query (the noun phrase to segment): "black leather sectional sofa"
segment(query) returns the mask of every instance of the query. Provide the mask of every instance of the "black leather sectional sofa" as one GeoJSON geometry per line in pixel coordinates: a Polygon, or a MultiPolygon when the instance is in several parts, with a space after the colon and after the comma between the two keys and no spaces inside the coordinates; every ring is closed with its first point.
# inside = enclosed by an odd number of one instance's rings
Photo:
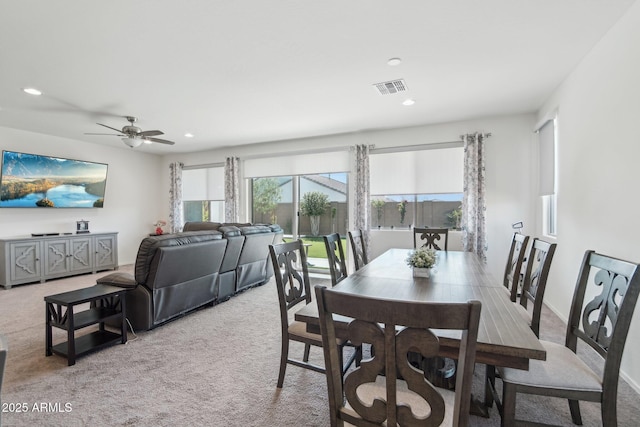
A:
{"type": "Polygon", "coordinates": [[[225,224],[205,222],[187,222],[182,233],[146,237],[141,243],[136,259],[134,275],[118,272],[103,277],[97,282],[131,288],[126,294],[127,317],[135,330],[147,330],[204,305],[223,301],[248,288],[266,283],[274,273],[268,259],[268,246],[282,241],[283,230],[277,225],[239,224],[225,224]]]}

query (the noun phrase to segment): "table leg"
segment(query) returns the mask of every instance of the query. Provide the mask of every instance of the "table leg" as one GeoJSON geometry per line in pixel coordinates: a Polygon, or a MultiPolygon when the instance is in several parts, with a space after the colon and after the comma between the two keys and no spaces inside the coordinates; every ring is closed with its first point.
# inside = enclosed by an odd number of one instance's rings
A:
{"type": "Polygon", "coordinates": [[[126,312],[126,299],[124,294],[121,294],[119,297],[121,308],[121,330],[122,338],[121,342],[122,344],[126,344],[127,340],[127,335],[126,312]]]}
{"type": "Polygon", "coordinates": [[[52,354],[52,312],[54,309],[52,303],[45,303],[46,315],[46,320],[45,337],[46,335],[45,342],[46,340],[45,347],[45,356],[51,356],[52,354]]]}
{"type": "Polygon", "coordinates": [[[67,308],[67,323],[68,321],[67,330],[67,348],[68,366],[74,365],[76,360],[75,339],[75,330],[73,309],[73,305],[69,305],[67,308]]]}
{"type": "Polygon", "coordinates": [[[470,414],[478,416],[485,418],[490,418],[489,412],[489,408],[479,399],[471,395],[470,414]]]}

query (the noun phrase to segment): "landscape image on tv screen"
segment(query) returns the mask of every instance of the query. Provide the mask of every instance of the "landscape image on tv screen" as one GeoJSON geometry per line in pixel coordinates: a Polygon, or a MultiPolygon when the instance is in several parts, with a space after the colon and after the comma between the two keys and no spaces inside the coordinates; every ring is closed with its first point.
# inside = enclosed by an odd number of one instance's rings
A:
{"type": "Polygon", "coordinates": [[[45,207],[64,208],[99,208],[103,207],[108,165],[105,164],[76,160],[8,151],[3,151],[2,166],[0,177],[0,207],[31,208],[45,207]]]}

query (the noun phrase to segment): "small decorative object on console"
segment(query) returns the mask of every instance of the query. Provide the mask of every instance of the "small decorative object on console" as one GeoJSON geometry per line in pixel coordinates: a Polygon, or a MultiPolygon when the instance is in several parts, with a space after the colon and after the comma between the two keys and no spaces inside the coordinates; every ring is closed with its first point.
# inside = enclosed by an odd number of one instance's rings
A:
{"type": "Polygon", "coordinates": [[[413,277],[430,277],[430,269],[435,265],[436,259],[436,253],[434,249],[420,248],[409,253],[409,255],[406,260],[407,264],[413,268],[413,277]]]}
{"type": "Polygon", "coordinates": [[[90,233],[88,225],[89,221],[81,220],[79,221],[77,221],[77,229],[76,233],[78,234],[85,233],[90,233]]]}
{"type": "Polygon", "coordinates": [[[164,232],[162,227],[166,226],[167,224],[168,223],[164,220],[159,220],[154,224],[156,228],[155,231],[156,236],[157,235],[162,235],[164,232]]]}

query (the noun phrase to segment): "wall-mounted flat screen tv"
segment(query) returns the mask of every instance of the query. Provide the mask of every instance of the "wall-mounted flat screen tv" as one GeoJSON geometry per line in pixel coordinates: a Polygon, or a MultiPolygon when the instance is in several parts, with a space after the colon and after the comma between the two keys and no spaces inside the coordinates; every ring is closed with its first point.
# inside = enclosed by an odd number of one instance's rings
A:
{"type": "Polygon", "coordinates": [[[70,159],[8,151],[4,150],[2,156],[2,167],[0,177],[0,207],[25,208],[103,208],[108,165],[104,164],[70,159]]]}

